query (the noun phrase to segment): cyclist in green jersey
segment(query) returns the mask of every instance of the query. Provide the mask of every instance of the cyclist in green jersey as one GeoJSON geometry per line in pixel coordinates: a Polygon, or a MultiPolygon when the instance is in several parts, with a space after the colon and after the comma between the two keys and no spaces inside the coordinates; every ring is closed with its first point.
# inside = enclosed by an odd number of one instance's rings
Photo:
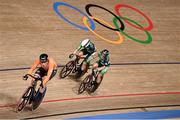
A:
{"type": "Polygon", "coordinates": [[[74,55],[75,53],[78,57],[79,56],[80,59],[84,59],[84,61],[81,67],[78,71],[78,73],[76,77],[80,77],[82,74],[83,73],[87,72],[88,68],[90,64],[90,62],[93,58],[94,54],[95,56],[96,50],[95,45],[92,43],[90,39],[84,39],[81,43],[79,47],[74,51],[74,55]]]}
{"type": "Polygon", "coordinates": [[[107,71],[110,65],[109,51],[106,49],[103,50],[98,54],[99,60],[94,63],[93,65],[93,69],[95,69],[99,71],[99,73],[96,81],[94,81],[94,85],[96,86],[95,90],[97,88],[103,78],[103,77],[107,71]]]}

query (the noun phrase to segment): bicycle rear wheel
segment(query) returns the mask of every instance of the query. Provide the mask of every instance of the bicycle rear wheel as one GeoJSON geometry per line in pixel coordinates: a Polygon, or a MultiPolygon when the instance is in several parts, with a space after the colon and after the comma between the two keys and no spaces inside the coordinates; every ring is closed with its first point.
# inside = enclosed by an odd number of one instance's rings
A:
{"type": "Polygon", "coordinates": [[[78,94],[82,94],[86,89],[87,88],[92,77],[90,76],[92,75],[88,75],[82,82],[80,85],[78,90],[78,94]]]}
{"type": "Polygon", "coordinates": [[[42,102],[43,99],[46,93],[47,87],[46,87],[44,92],[42,93],[39,92],[39,88],[35,96],[34,95],[34,99],[32,103],[32,110],[33,110],[37,109],[42,102]]]}
{"type": "Polygon", "coordinates": [[[17,112],[19,112],[23,110],[32,96],[32,87],[28,87],[20,99],[17,106],[16,111],[17,112]]]}
{"type": "Polygon", "coordinates": [[[63,68],[60,73],[59,76],[60,78],[64,78],[70,74],[73,69],[75,65],[74,61],[69,61],[63,68]]]}

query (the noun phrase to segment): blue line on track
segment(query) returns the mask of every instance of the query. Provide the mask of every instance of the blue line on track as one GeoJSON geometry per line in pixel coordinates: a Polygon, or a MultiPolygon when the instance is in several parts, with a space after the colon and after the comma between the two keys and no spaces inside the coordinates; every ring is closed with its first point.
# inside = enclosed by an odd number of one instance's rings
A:
{"type": "Polygon", "coordinates": [[[137,120],[142,119],[165,119],[176,118],[180,118],[180,110],[164,110],[162,111],[145,112],[134,112],[130,113],[116,114],[108,114],[104,115],[90,116],[87,117],[73,118],[69,120],[80,119],[87,119],[85,120],[90,119],[139,119],[137,120]]]}
{"type": "MultiPolygon", "coordinates": [[[[115,66],[128,65],[145,65],[158,64],[180,64],[180,62],[133,62],[131,63],[113,63],[110,65],[115,66]]],[[[30,69],[30,67],[22,67],[18,68],[8,68],[0,69],[0,73],[2,71],[10,71],[19,70],[23,70],[30,69]]],[[[65,65],[58,65],[58,67],[62,67],[65,65]]]]}

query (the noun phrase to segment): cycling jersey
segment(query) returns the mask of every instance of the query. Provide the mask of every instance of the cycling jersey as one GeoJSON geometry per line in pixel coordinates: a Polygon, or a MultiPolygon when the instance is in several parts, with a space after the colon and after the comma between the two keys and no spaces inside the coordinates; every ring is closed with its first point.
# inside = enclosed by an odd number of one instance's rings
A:
{"type": "Polygon", "coordinates": [[[82,51],[84,56],[85,54],[86,56],[84,59],[85,63],[90,64],[90,62],[93,58],[91,57],[95,54],[96,50],[95,46],[91,41],[89,46],[85,48],[86,47],[80,46],[78,47],[77,51],[82,51]]]}
{"type": "Polygon", "coordinates": [[[42,68],[46,71],[48,72],[46,74],[47,76],[45,80],[46,81],[48,81],[51,77],[53,73],[53,71],[57,69],[57,65],[55,61],[53,60],[55,59],[49,58],[48,59],[48,63],[47,61],[46,65],[42,64],[39,59],[35,61],[35,62],[32,66],[30,70],[29,69],[28,74],[32,74],[34,70],[38,67],[42,68]]]}
{"type": "Polygon", "coordinates": [[[110,60],[109,55],[107,57],[103,58],[102,58],[101,54],[98,54],[99,60],[98,61],[99,67],[105,66],[109,66],[110,65],[110,61],[109,63],[110,60]]]}
{"type": "Polygon", "coordinates": [[[104,75],[107,71],[110,65],[110,64],[109,60],[110,62],[109,54],[106,58],[102,58],[101,54],[98,54],[99,59],[96,63],[98,64],[98,67],[102,67],[105,66],[104,69],[103,68],[100,72],[100,74],[104,75]]]}

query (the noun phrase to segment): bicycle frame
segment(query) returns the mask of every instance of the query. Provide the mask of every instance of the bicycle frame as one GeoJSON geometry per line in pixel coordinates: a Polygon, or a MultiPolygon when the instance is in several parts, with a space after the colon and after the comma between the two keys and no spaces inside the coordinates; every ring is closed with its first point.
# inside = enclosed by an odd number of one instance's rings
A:
{"type": "Polygon", "coordinates": [[[98,76],[99,72],[100,71],[94,71],[94,69],[92,69],[92,75],[94,78],[94,80],[96,80],[98,76]]]}
{"type": "MultiPolygon", "coordinates": [[[[75,60],[74,61],[74,67],[72,71],[72,73],[75,73],[77,71],[79,58],[76,54],[75,56],[76,56],[75,60]]],[[[74,54],[69,55],[73,57],[74,55],[74,54]]],[[[72,58],[70,57],[69,57],[70,59],[72,58]]]]}
{"type": "MultiPolygon", "coordinates": [[[[34,99],[35,95],[37,91],[36,90],[37,82],[40,81],[41,82],[40,86],[42,86],[42,78],[37,78],[31,75],[32,74],[26,74],[35,80],[33,81],[32,86],[29,87],[32,89],[32,94],[30,95],[32,95],[29,102],[30,104],[34,99]]],[[[39,88],[38,87],[38,89],[39,89],[39,88]]]]}
{"type": "Polygon", "coordinates": [[[42,78],[37,78],[29,74],[25,74],[28,76],[29,76],[34,79],[34,80],[31,86],[29,86],[25,92],[23,94],[19,101],[16,111],[19,112],[23,110],[28,103],[31,104],[32,101],[33,103],[34,99],[34,98],[37,92],[35,89],[35,88],[37,85],[37,81],[39,81],[40,79],[41,83],[40,86],[42,86],[42,78]]]}
{"type": "Polygon", "coordinates": [[[86,89],[87,90],[89,91],[91,88],[93,84],[93,81],[96,81],[97,77],[98,77],[99,71],[94,71],[94,69],[92,69],[92,73],[87,76],[86,77],[82,82],[80,85],[78,90],[78,94],[79,94],[83,93],[86,89]]]}
{"type": "Polygon", "coordinates": [[[62,69],[59,75],[60,78],[65,78],[66,77],[71,73],[76,73],[78,70],[82,65],[84,61],[84,60],[79,64],[80,57],[78,55],[74,54],[70,54],[69,57],[71,59],[62,69]],[[76,57],[73,59],[71,58],[76,57]]]}
{"type": "Polygon", "coordinates": [[[40,87],[41,85],[42,87],[42,78],[37,78],[31,75],[32,74],[26,74],[35,80],[33,81],[32,86],[34,89],[34,91],[37,84],[37,81],[41,81],[40,87]]]}
{"type": "Polygon", "coordinates": [[[75,65],[74,66],[73,71],[72,69],[72,73],[75,73],[79,67],[81,67],[84,61],[84,59],[79,65],[78,62],[80,59],[78,55],[74,54],[70,54],[69,57],[70,59],[74,57],[72,56],[76,56],[75,60],[73,60],[75,65]]]}

